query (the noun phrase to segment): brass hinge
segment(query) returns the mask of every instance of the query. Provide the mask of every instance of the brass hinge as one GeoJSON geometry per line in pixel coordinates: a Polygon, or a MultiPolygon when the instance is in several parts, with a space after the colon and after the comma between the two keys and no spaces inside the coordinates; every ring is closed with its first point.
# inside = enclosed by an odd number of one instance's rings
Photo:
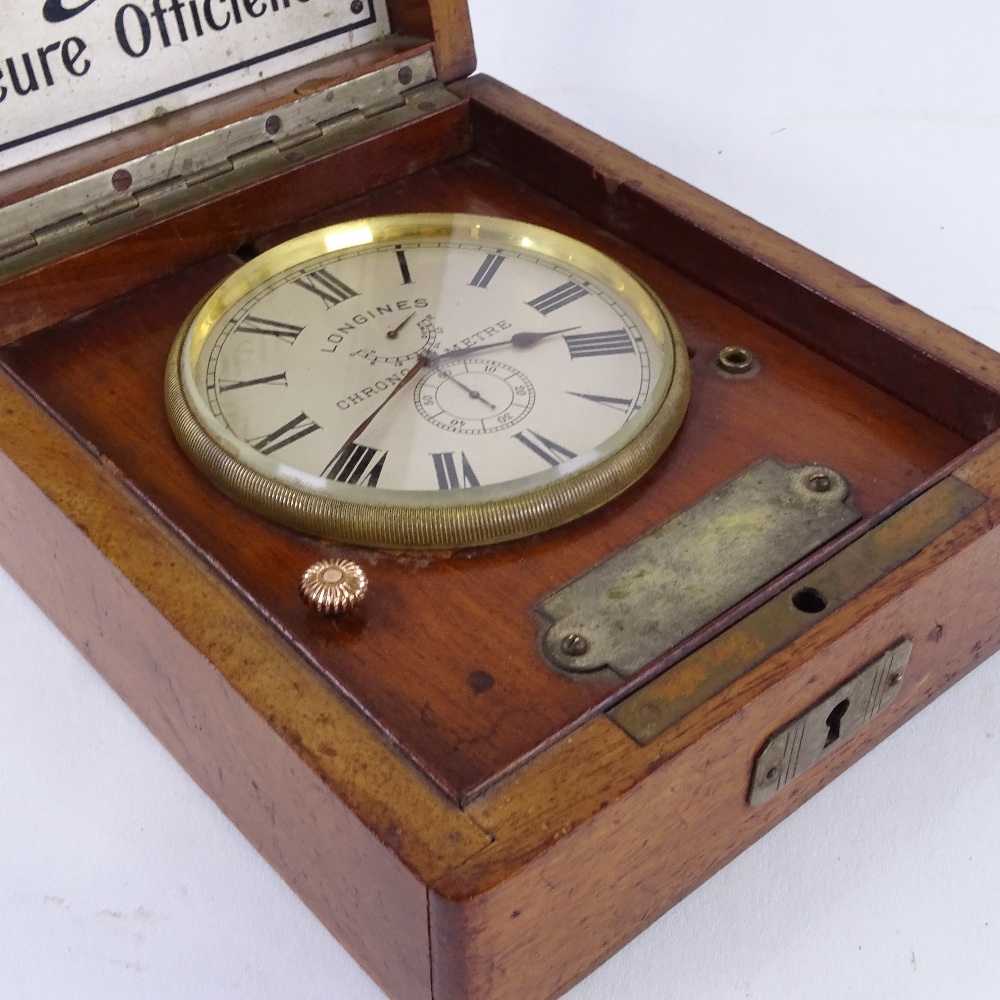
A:
{"type": "Polygon", "coordinates": [[[119,234],[276,173],[357,140],[445,106],[458,100],[437,80],[432,54],[426,53],[306,96],[281,107],[112,167],[0,209],[0,279],[36,267],[69,251],[96,245],[119,234]]]}

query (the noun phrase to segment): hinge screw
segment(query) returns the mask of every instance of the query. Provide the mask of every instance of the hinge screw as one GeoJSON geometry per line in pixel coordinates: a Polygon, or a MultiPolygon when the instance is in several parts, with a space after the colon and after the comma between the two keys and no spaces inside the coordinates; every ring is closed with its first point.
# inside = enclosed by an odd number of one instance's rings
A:
{"type": "Polygon", "coordinates": [[[565,655],[575,657],[582,656],[589,652],[590,646],[589,642],[584,636],[577,634],[570,634],[563,637],[561,644],[561,650],[565,655]]]}
{"type": "Polygon", "coordinates": [[[822,493],[829,492],[833,485],[832,479],[826,473],[814,473],[807,481],[806,485],[809,490],[816,493],[822,493]]]}

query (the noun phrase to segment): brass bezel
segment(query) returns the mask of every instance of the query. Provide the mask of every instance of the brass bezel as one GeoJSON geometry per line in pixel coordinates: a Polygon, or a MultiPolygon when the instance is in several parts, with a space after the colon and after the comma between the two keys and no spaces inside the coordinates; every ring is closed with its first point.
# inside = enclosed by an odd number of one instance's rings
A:
{"type": "Polygon", "coordinates": [[[395,549],[450,549],[490,544],[536,534],[572,520],[606,503],[640,478],[662,454],[679,429],[691,391],[687,350],[675,322],[658,298],[629,271],[594,248],[556,232],[518,221],[460,214],[407,214],[359,220],[311,232],[265,252],[229,276],[195,308],[183,325],[170,353],[165,380],[166,409],[175,436],[194,464],[228,495],[271,520],[306,533],[348,543],[395,549]],[[530,247],[532,252],[571,265],[628,305],[663,348],[663,369],[643,409],[649,411],[645,419],[631,419],[595,450],[597,460],[568,474],[546,473],[500,484],[432,495],[424,491],[369,491],[364,487],[334,485],[344,496],[331,495],[332,489],[317,491],[291,485],[250,464],[268,465],[246,454],[250,447],[211,426],[194,391],[192,374],[200,351],[213,328],[235,303],[274,276],[303,263],[369,244],[395,247],[400,241],[433,239],[480,242],[489,246],[530,247]],[[348,498],[363,491],[379,494],[367,503],[348,498]]]}

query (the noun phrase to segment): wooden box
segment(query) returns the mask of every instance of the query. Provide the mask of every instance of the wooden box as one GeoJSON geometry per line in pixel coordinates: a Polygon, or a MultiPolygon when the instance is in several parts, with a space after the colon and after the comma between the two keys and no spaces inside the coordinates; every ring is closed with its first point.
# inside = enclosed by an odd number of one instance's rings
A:
{"type": "MultiPolygon", "coordinates": [[[[4,450],[5,564],[392,997],[554,996],[766,830],[1000,643],[992,601],[998,360],[985,350],[486,78],[458,81],[472,65],[467,21],[452,5],[399,5],[397,24],[435,41],[435,62],[454,99],[438,93],[415,117],[228,192],[11,274],[4,286],[4,450]],[[374,590],[363,619],[333,628],[315,622],[297,602],[294,578],[323,545],[270,528],[215,494],[183,463],[158,410],[150,416],[166,347],[191,304],[235,264],[231,254],[334,219],[421,208],[471,210],[536,220],[582,237],[622,259],[669,301],[693,350],[695,400],[678,444],[647,480],[605,509],[553,534],[478,555],[432,560],[351,553],[371,568],[374,590]],[[855,489],[863,521],[627,682],[607,677],[585,683],[555,674],[539,660],[534,605],[544,596],[766,456],[826,463],[844,471],[855,489]],[[921,502],[941,482],[964,483],[980,495],[907,557],[778,648],[683,708],[674,724],[643,745],[626,734],[609,713],[629,698],[649,692],[677,703],[704,661],[752,612],[795,592],[803,579],[921,502]],[[894,705],[763,806],[747,804],[754,761],[767,739],[902,637],[915,642],[911,664],[894,705]],[[726,382],[712,370],[718,351],[734,342],[750,348],[763,365],[755,380],[726,382]],[[511,594],[502,618],[467,601],[469,589],[511,594]],[[423,596],[432,586],[452,603],[429,618],[423,596]],[[372,667],[405,663],[390,682],[372,667]]],[[[419,49],[395,44],[351,72],[406,63],[419,49]]],[[[105,169],[131,156],[118,149],[95,160],[105,169]]]]}

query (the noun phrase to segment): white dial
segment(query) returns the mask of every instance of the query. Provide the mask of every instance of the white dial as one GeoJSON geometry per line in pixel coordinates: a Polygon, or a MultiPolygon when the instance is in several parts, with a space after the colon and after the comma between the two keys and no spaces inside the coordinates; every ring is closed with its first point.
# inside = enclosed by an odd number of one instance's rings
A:
{"type": "MultiPolygon", "coordinates": [[[[463,216],[402,216],[331,228],[286,244],[251,262],[225,282],[189,322],[177,365],[186,416],[231,460],[268,481],[327,503],[389,509],[396,524],[410,511],[467,509],[481,514],[484,506],[546,493],[580,477],[603,470],[670,405],[669,434],[658,433],[661,452],[678,425],[687,396],[686,354],[671,321],[657,301],[623,269],[585,245],[525,224],[463,216]]],[[[449,544],[468,544],[512,535],[506,526],[494,534],[482,526],[449,544]]],[[[329,532],[379,544],[401,544],[348,532],[338,519],[329,532]]],[[[582,512],[574,495],[560,520],[582,512]]]]}

